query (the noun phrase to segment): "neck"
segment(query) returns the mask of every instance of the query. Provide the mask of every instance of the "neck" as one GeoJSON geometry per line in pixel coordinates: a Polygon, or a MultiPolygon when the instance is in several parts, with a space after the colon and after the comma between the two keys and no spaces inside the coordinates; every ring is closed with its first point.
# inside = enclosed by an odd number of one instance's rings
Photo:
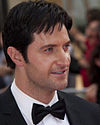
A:
{"type": "Polygon", "coordinates": [[[37,86],[35,85],[37,84],[32,83],[28,80],[26,79],[28,78],[26,78],[24,73],[21,73],[21,71],[19,72],[18,73],[16,69],[15,71],[15,82],[17,87],[26,94],[31,97],[43,103],[48,104],[52,99],[55,93],[55,91],[48,90],[43,88],[40,86],[41,87],[37,86]]]}

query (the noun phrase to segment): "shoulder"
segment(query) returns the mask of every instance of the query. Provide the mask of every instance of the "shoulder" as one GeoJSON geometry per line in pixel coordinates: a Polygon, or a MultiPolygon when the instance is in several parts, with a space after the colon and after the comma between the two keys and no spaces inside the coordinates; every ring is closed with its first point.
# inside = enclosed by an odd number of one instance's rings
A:
{"type": "Polygon", "coordinates": [[[4,106],[5,106],[7,97],[7,92],[4,92],[0,94],[0,111],[1,113],[1,109],[2,111],[4,106]]]}
{"type": "Polygon", "coordinates": [[[84,125],[100,125],[100,105],[93,103],[88,102],[88,101],[77,96],[74,96],[74,95],[62,92],[58,93],[60,94],[60,97],[64,98],[65,102],[66,110],[68,115],[70,116],[70,115],[72,116],[77,120],[83,125],[84,122],[84,125]]]}
{"type": "Polygon", "coordinates": [[[82,112],[86,112],[95,113],[99,114],[98,113],[100,114],[100,105],[97,105],[99,104],[89,102],[86,100],[72,94],[69,94],[64,92],[60,92],[60,95],[65,99],[66,105],[67,103],[72,107],[73,105],[76,109],[79,108],[77,109],[81,111],[82,112]]]}
{"type": "Polygon", "coordinates": [[[10,86],[6,91],[1,94],[0,95],[0,111],[1,113],[4,109],[5,111],[5,108],[9,107],[14,101],[14,99],[10,89],[10,86]]]}
{"type": "Polygon", "coordinates": [[[3,115],[7,112],[5,111],[11,108],[9,108],[9,103],[8,92],[7,91],[1,94],[0,95],[0,125],[3,124],[1,125],[5,125],[5,115],[3,115]]]}

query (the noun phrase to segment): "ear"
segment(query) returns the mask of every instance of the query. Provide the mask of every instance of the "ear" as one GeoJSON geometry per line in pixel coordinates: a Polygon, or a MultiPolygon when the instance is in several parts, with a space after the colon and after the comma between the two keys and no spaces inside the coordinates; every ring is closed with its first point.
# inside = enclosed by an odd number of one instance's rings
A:
{"type": "Polygon", "coordinates": [[[22,55],[18,50],[11,46],[9,48],[8,46],[7,52],[11,59],[15,64],[17,66],[23,66],[24,60],[22,55]]]}

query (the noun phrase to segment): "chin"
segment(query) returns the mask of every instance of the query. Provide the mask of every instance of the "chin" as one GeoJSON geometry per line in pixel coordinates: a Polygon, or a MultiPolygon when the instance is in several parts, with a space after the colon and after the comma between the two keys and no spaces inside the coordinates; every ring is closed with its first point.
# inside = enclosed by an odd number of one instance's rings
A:
{"type": "Polygon", "coordinates": [[[58,85],[56,90],[62,90],[66,88],[67,86],[67,82],[59,85],[58,85]]]}

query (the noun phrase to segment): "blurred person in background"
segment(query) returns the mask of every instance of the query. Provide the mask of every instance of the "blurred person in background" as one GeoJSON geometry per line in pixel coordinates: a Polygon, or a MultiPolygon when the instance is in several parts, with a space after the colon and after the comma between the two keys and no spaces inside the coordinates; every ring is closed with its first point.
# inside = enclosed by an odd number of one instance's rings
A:
{"type": "Polygon", "coordinates": [[[90,80],[92,84],[88,87],[86,94],[86,98],[88,101],[95,102],[99,104],[100,104],[100,42],[94,49],[91,54],[90,65],[89,70],[89,74],[90,80]]]}
{"type": "Polygon", "coordinates": [[[76,52],[75,58],[77,59],[80,66],[80,73],[82,77],[83,81],[83,83],[84,87],[88,87],[91,83],[89,79],[89,77],[87,73],[87,72],[89,65],[90,56],[92,51],[98,43],[100,40],[99,32],[100,18],[100,9],[94,8],[93,9],[89,9],[87,12],[87,25],[85,29],[85,34],[82,34],[77,28],[73,27],[71,31],[71,35],[74,37],[75,41],[73,48],[74,50],[77,45],[78,50],[79,48],[78,52],[77,50],[74,51],[77,51],[73,53],[75,54],[76,52]],[[80,56],[78,56],[79,54],[76,53],[81,53],[80,56]]]}
{"type": "MultiPolygon", "coordinates": [[[[89,8],[91,9],[87,9],[86,14],[86,23],[87,25],[91,22],[95,20],[100,21],[100,9],[98,8],[89,8]]],[[[80,31],[78,27],[76,25],[75,27],[75,23],[74,25],[71,29],[70,33],[75,40],[75,41],[84,42],[82,43],[86,42],[87,36],[86,38],[85,32],[84,33],[80,31]]],[[[85,28],[88,26],[85,26],[83,30],[84,32],[85,30],[85,28]]]]}
{"type": "Polygon", "coordinates": [[[84,58],[80,61],[82,62],[81,65],[83,62],[83,67],[80,72],[81,72],[82,78],[83,78],[84,86],[87,87],[92,83],[89,81],[89,77],[87,73],[88,68],[90,64],[90,57],[92,52],[95,47],[100,41],[99,28],[100,24],[100,20],[94,19],[95,20],[91,20],[87,26],[86,29],[86,34],[85,32],[86,37],[85,46],[86,44],[86,49],[84,54],[84,58]]]}

